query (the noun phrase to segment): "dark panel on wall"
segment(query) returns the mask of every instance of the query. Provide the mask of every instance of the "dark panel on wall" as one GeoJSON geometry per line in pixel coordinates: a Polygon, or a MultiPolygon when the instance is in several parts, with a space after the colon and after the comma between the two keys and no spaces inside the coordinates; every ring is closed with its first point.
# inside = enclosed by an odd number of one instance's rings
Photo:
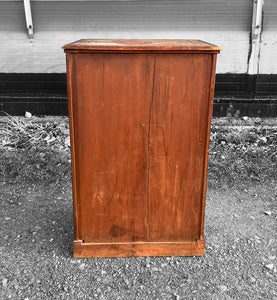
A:
{"type": "MultiPolygon", "coordinates": [[[[9,74],[5,73],[0,73],[0,110],[15,115],[24,115],[26,110],[38,115],[42,115],[46,114],[53,115],[67,115],[67,110],[66,74],[54,74],[40,73],[42,74],[26,73],[22,74],[14,73],[9,74]]],[[[217,74],[216,77],[215,91],[214,116],[226,116],[227,112],[236,115],[239,109],[239,115],[258,116],[277,116],[276,108],[277,106],[277,75],[259,75],[250,76],[246,74],[217,74]]]]}
{"type": "Polygon", "coordinates": [[[12,94],[12,95],[20,93],[37,95],[37,96],[45,94],[50,95],[62,95],[66,96],[66,74],[60,73],[43,73],[39,74],[35,73],[0,73],[0,90],[1,95],[6,94],[12,94]]]}
{"type": "Polygon", "coordinates": [[[277,75],[275,74],[259,74],[258,76],[257,74],[256,92],[256,96],[259,97],[265,97],[263,96],[272,97],[276,97],[277,99],[277,75]]]}
{"type": "MultiPolygon", "coordinates": [[[[0,88],[1,94],[29,93],[56,95],[66,95],[66,74],[60,73],[21,73],[23,74],[15,73],[0,73],[0,88]]],[[[249,75],[245,74],[216,74],[215,95],[217,97],[247,97],[247,91],[249,84],[249,75]]],[[[258,75],[257,80],[257,92],[269,95],[273,95],[276,94],[277,79],[277,75],[258,75]]],[[[256,89],[251,92],[255,93],[256,89]]]]}
{"type": "Polygon", "coordinates": [[[247,74],[217,74],[216,77],[215,92],[215,96],[218,97],[241,97],[246,95],[247,85],[247,74]]]}

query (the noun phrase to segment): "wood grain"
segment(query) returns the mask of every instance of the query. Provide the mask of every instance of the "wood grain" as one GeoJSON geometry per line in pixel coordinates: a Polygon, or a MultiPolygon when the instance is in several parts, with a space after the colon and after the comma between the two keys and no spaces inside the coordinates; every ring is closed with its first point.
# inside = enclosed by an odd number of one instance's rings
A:
{"type": "Polygon", "coordinates": [[[215,45],[198,40],[183,40],[181,39],[177,40],[149,39],[83,39],[73,43],[63,46],[66,52],[75,50],[80,52],[84,52],[88,51],[93,52],[103,51],[120,52],[140,52],[142,51],[151,52],[203,52],[207,51],[217,53],[222,49],[215,45]]]}
{"type": "Polygon", "coordinates": [[[66,58],[67,70],[67,82],[68,104],[69,119],[70,129],[70,135],[71,157],[72,179],[73,198],[73,202],[74,224],[74,239],[77,240],[79,239],[79,221],[80,221],[78,213],[79,213],[79,208],[80,202],[77,196],[77,188],[76,184],[77,180],[76,166],[75,137],[75,127],[74,123],[73,110],[73,91],[74,93],[72,86],[74,82],[73,76],[75,72],[74,67],[73,58],[73,54],[67,54],[66,58]]]}
{"type": "Polygon", "coordinates": [[[208,90],[208,94],[207,101],[208,99],[207,115],[205,127],[206,132],[205,145],[205,149],[203,165],[204,170],[203,170],[202,193],[202,205],[201,209],[200,226],[200,240],[204,240],[204,228],[205,208],[206,198],[207,178],[208,162],[209,146],[209,142],[211,126],[211,122],[213,109],[213,102],[215,83],[215,75],[216,63],[217,55],[213,54],[211,58],[213,60],[212,61],[209,72],[210,72],[209,77],[208,86],[209,86],[208,90]]]}
{"type": "Polygon", "coordinates": [[[91,257],[128,257],[151,256],[203,256],[205,252],[205,241],[200,241],[184,243],[105,243],[99,244],[93,243],[83,243],[80,241],[74,241],[73,250],[74,248],[74,257],[78,258],[91,257]]]}
{"type": "MultiPolygon", "coordinates": [[[[107,52],[99,47],[99,53],[79,52],[68,50],[67,57],[69,105],[71,139],[75,232],[74,257],[173,255],[204,255],[204,237],[203,233],[209,134],[214,86],[216,56],[212,48],[209,54],[199,51],[192,54],[189,48],[187,53],[143,53],[107,52]]],[[[119,45],[131,50],[130,41],[125,46],[119,45]]],[[[188,40],[187,45],[191,47],[192,42],[188,40]]],[[[151,47],[160,45],[154,42],[151,47]]],[[[202,46],[196,43],[195,48],[202,46]]],[[[137,47],[137,40],[133,46],[137,47]]]]}
{"type": "Polygon", "coordinates": [[[153,102],[150,117],[150,130],[149,149],[150,163],[149,170],[150,234],[150,241],[193,241],[200,238],[200,220],[204,169],[205,147],[207,138],[207,123],[209,104],[208,100],[209,96],[210,72],[212,61],[212,55],[196,54],[174,54],[170,55],[156,55],[155,82],[153,93],[153,102]]]}
{"type": "Polygon", "coordinates": [[[78,202],[80,203],[80,228],[82,240],[86,242],[97,242],[112,241],[116,242],[131,241],[144,241],[148,235],[147,204],[147,178],[148,164],[147,151],[149,116],[149,106],[152,95],[153,77],[153,57],[146,55],[83,54],[74,56],[75,60],[74,112],[75,137],[78,202]]]}

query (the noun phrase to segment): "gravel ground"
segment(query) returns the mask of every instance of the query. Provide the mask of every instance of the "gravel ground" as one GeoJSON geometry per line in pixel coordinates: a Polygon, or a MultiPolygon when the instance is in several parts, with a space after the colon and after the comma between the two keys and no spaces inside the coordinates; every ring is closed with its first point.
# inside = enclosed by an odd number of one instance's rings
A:
{"type": "MultiPolygon", "coordinates": [[[[0,250],[0,299],[166,299],[277,299],[276,230],[277,208],[277,185],[273,172],[266,176],[257,174],[248,180],[244,170],[239,171],[228,162],[228,148],[221,149],[229,140],[221,142],[222,136],[212,138],[211,145],[212,156],[209,171],[209,186],[207,194],[205,226],[206,254],[202,257],[165,257],[74,259],[72,255],[73,227],[72,196],[71,188],[69,151],[66,138],[61,138],[58,133],[55,138],[63,143],[64,147],[50,147],[49,138],[44,137],[49,151],[28,148],[28,153],[12,150],[0,153],[0,219],[1,223],[0,234],[1,241],[0,250]],[[219,159],[223,160],[236,171],[235,182],[223,174],[217,184],[215,180],[225,162],[216,159],[220,150],[219,159]]],[[[226,129],[225,136],[230,138],[234,126],[226,129]]],[[[257,170],[264,170],[260,160],[256,160],[257,170]]],[[[218,120],[213,123],[221,128],[223,120],[218,120]]],[[[276,120],[272,123],[260,126],[277,126],[276,120]]],[[[245,161],[241,160],[240,164],[247,163],[245,152],[248,148],[244,151],[245,161]]],[[[267,141],[272,136],[272,132],[267,132],[267,141]]],[[[211,134],[219,133],[219,129],[213,129],[211,134]]],[[[256,149],[267,146],[257,144],[256,149]]],[[[252,122],[248,130],[254,129],[252,122]]],[[[239,144],[236,140],[237,149],[239,154],[239,144]]],[[[276,153],[276,149],[268,154],[276,153]]],[[[258,136],[254,142],[262,137],[258,136]]]]}

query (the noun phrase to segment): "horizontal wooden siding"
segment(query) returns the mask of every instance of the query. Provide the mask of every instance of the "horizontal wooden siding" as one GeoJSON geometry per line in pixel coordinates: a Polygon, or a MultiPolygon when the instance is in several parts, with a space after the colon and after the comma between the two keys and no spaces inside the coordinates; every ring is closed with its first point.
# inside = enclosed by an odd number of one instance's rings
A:
{"type": "Polygon", "coordinates": [[[189,38],[200,39],[217,44],[224,49],[218,57],[217,73],[243,73],[247,71],[247,61],[249,46],[249,36],[251,24],[252,6],[252,0],[230,0],[160,1],[149,0],[147,1],[32,1],[32,9],[34,28],[34,40],[32,44],[28,39],[24,16],[23,2],[16,2],[0,1],[0,9],[2,16],[11,15],[11,18],[7,17],[0,18],[0,27],[5,29],[0,32],[0,38],[4,40],[0,62],[0,68],[2,72],[31,72],[38,73],[65,72],[65,59],[60,47],[64,44],[83,38],[189,38]]]}

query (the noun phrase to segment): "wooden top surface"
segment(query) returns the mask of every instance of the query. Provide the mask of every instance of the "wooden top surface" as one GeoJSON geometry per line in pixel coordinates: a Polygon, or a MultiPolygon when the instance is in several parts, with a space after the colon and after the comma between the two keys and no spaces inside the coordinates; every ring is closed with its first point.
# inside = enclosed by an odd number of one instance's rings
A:
{"type": "Polygon", "coordinates": [[[92,51],[101,52],[101,51],[105,52],[109,51],[114,52],[169,52],[209,52],[209,51],[218,53],[222,49],[215,45],[199,40],[189,40],[153,39],[88,39],[83,39],[72,43],[64,45],[62,48],[66,51],[65,52],[73,50],[82,52],[92,51]]]}

